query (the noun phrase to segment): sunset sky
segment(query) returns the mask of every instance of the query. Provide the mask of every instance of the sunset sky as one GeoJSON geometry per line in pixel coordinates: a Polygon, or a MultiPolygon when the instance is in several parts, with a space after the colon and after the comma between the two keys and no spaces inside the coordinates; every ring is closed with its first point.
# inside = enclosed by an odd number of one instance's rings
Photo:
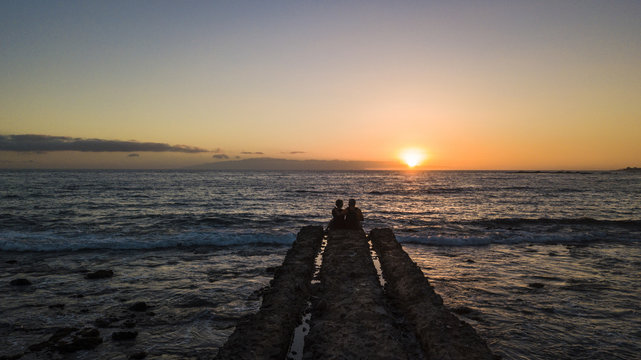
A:
{"type": "Polygon", "coordinates": [[[0,1],[0,168],[28,167],[51,168],[167,168],[254,157],[332,160],[395,161],[406,148],[419,148],[427,157],[417,168],[434,169],[612,169],[641,165],[641,1],[564,0],[540,1],[43,1],[0,1]]]}

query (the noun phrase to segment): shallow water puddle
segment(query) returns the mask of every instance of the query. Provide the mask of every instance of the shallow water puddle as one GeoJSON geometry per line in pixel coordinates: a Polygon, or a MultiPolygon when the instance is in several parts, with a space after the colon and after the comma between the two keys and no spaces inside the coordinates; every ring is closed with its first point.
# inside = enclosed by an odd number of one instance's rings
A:
{"type": "Polygon", "coordinates": [[[374,266],[375,266],[379,282],[382,287],[384,287],[386,283],[385,279],[384,279],[383,275],[379,258],[377,253],[373,248],[373,246],[371,240],[367,240],[370,248],[370,252],[374,266]]]}
{"type": "MultiPolygon", "coordinates": [[[[294,333],[287,357],[288,360],[301,360],[303,356],[304,344],[304,339],[310,329],[309,321],[311,320],[311,301],[307,301],[307,307],[301,317],[301,323],[295,328],[294,333]]],[[[320,283],[319,275],[322,264],[324,251],[327,244],[327,235],[325,235],[322,240],[321,247],[315,259],[315,271],[311,283],[316,284],[320,283]]]]}

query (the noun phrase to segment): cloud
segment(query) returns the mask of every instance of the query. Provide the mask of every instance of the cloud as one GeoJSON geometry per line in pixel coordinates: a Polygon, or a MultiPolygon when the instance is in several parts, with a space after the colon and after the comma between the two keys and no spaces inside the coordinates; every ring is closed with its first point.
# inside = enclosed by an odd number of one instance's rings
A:
{"type": "Polygon", "coordinates": [[[212,156],[214,157],[212,158],[218,159],[222,159],[224,160],[229,159],[229,156],[225,154],[216,154],[212,156]]]}
{"type": "Polygon", "coordinates": [[[197,153],[208,152],[208,150],[196,147],[192,147],[184,145],[172,145],[164,143],[111,140],[76,138],[61,136],[38,135],[28,134],[26,135],[0,135],[0,151],[33,152],[69,151],[92,152],[170,152],[197,153]]]}
{"type": "Polygon", "coordinates": [[[243,151],[245,152],[241,152],[241,154],[248,155],[262,155],[265,153],[261,152],[247,152],[243,151]]]}
{"type": "Polygon", "coordinates": [[[140,155],[136,153],[132,153],[127,155],[129,156],[127,157],[139,157],[140,155]]]}
{"type": "Polygon", "coordinates": [[[220,148],[217,148],[212,151],[214,153],[221,153],[224,151],[220,148]]]}
{"type": "Polygon", "coordinates": [[[283,152],[283,154],[288,154],[292,155],[299,154],[303,154],[307,152],[303,151],[291,151],[289,152],[283,152]]]}

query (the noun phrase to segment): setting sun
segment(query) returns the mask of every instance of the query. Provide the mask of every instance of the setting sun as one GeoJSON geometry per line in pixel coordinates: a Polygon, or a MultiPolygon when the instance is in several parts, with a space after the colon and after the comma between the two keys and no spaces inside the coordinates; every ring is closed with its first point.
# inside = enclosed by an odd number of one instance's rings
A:
{"type": "Polygon", "coordinates": [[[411,149],[406,149],[401,152],[400,157],[410,168],[412,168],[420,164],[426,157],[425,152],[421,149],[413,148],[409,148],[411,149]]]}

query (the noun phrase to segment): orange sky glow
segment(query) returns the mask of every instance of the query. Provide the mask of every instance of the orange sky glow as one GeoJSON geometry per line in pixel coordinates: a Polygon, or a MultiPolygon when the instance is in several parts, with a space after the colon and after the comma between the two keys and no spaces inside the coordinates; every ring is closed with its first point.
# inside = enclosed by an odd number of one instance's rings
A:
{"type": "Polygon", "coordinates": [[[394,162],[403,170],[413,160],[415,169],[612,169],[641,165],[641,3],[625,0],[610,4],[591,0],[578,2],[513,2],[509,1],[438,3],[418,2],[300,3],[272,4],[248,2],[180,4],[174,3],[107,2],[90,4],[3,2],[0,6],[0,40],[5,54],[0,62],[0,168],[179,168],[211,162],[263,157],[291,159],[348,160],[394,162]],[[415,161],[400,153],[409,148],[416,148],[415,161]],[[28,140],[13,135],[41,135],[28,140]]]}

